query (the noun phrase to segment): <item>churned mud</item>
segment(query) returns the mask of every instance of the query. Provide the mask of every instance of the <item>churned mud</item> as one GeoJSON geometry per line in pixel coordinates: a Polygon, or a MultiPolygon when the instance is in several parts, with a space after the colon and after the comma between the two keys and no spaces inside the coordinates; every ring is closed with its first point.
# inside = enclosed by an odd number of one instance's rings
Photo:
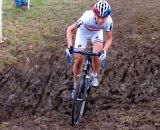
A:
{"type": "MultiPolygon", "coordinates": [[[[114,0],[110,1],[113,11],[112,17],[114,21],[113,44],[111,48],[109,49],[106,61],[107,66],[101,73],[99,77],[100,85],[98,89],[92,89],[90,97],[88,101],[86,114],[81,123],[76,126],[71,126],[71,107],[70,90],[72,86],[72,67],[66,64],[64,54],[65,31],[62,35],[54,37],[44,37],[43,40],[50,44],[51,41],[55,41],[56,47],[51,49],[39,49],[34,55],[30,54],[21,58],[20,64],[9,66],[0,74],[0,130],[70,130],[74,129],[87,130],[160,130],[160,19],[159,15],[160,9],[160,0],[133,0],[135,1],[127,0],[114,0]]],[[[20,54],[22,52],[16,52],[20,54]]]]}

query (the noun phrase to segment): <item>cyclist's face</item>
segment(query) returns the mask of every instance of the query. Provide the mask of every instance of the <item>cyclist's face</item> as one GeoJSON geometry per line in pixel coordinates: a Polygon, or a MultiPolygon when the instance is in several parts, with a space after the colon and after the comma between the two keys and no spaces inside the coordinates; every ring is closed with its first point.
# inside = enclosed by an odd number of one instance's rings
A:
{"type": "Polygon", "coordinates": [[[97,24],[100,25],[102,25],[105,21],[107,18],[108,17],[100,17],[97,15],[95,15],[95,19],[97,24]]]}

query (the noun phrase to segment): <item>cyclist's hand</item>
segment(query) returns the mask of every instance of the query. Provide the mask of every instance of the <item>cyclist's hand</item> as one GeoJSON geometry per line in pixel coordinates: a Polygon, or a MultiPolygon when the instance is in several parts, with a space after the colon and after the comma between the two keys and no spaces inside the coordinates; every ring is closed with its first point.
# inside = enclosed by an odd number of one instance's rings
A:
{"type": "Polygon", "coordinates": [[[71,56],[71,54],[73,51],[73,46],[69,46],[71,47],[67,47],[66,50],[66,55],[71,56]]]}
{"type": "Polygon", "coordinates": [[[66,60],[68,64],[70,64],[72,60],[72,58],[71,54],[73,51],[73,47],[71,46],[69,47],[67,47],[66,50],[66,60]]]}
{"type": "Polygon", "coordinates": [[[105,60],[106,56],[106,53],[103,49],[100,53],[100,58],[99,56],[100,61],[101,61],[105,60]]]}

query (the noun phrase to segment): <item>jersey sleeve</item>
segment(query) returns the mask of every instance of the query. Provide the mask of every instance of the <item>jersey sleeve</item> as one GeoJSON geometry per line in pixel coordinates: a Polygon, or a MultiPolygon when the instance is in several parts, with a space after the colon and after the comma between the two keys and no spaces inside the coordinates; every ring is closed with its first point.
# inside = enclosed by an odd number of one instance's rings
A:
{"type": "Polygon", "coordinates": [[[110,16],[107,22],[106,21],[105,30],[107,32],[112,32],[113,28],[113,21],[111,17],[110,16]]]}
{"type": "Polygon", "coordinates": [[[82,25],[86,24],[86,23],[88,19],[88,15],[87,11],[85,12],[84,12],[82,16],[76,21],[76,25],[78,28],[82,25]]]}

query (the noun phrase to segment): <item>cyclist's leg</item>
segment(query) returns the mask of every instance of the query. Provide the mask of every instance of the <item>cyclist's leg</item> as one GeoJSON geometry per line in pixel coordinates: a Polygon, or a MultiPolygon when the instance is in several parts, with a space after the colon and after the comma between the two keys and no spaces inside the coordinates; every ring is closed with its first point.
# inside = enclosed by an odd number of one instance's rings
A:
{"type": "MultiPolygon", "coordinates": [[[[97,32],[97,33],[93,35],[92,39],[93,49],[93,53],[95,53],[100,52],[103,48],[103,31],[101,31],[97,32]]],[[[92,57],[92,62],[93,60],[92,64],[93,68],[93,72],[92,75],[97,78],[97,74],[99,70],[100,64],[99,57],[92,57]]],[[[95,86],[98,86],[98,78],[97,80],[96,78],[97,82],[96,80],[95,83],[96,81],[95,86]]]]}
{"type": "MultiPolygon", "coordinates": [[[[83,57],[85,56],[78,54],[74,54],[74,61],[73,70],[74,78],[74,82],[75,84],[78,78],[79,73],[81,69],[83,62],[83,57]]],[[[78,50],[84,50],[81,48],[82,49],[78,48],[75,48],[78,50]]]]}
{"type": "MultiPolygon", "coordinates": [[[[87,41],[88,35],[86,35],[83,33],[78,29],[76,34],[75,43],[75,44],[74,48],[78,50],[84,50],[85,49],[87,45],[87,41]]],[[[74,54],[74,63],[73,68],[74,78],[74,82],[75,84],[78,78],[77,75],[79,75],[83,62],[83,60],[84,56],[80,54],[74,54]]]]}

